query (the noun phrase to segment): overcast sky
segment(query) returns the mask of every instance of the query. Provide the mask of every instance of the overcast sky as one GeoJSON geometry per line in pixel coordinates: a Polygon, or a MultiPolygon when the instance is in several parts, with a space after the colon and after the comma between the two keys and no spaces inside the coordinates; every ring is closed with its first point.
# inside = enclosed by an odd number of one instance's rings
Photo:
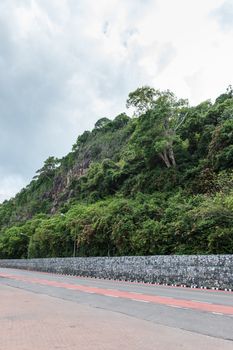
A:
{"type": "Polygon", "coordinates": [[[125,103],[128,93],[142,85],[150,85],[156,88],[173,90],[179,97],[189,98],[192,105],[209,98],[214,99],[228,87],[233,81],[233,0],[45,0],[0,0],[0,201],[10,197],[27,184],[49,155],[60,157],[69,152],[78,135],[87,129],[91,129],[96,121],[103,116],[111,118],[125,110],[125,103]]]}

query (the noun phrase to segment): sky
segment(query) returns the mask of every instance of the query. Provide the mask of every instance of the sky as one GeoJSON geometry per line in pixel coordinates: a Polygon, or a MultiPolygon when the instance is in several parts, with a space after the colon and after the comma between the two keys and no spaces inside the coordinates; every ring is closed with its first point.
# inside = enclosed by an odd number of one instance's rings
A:
{"type": "Polygon", "coordinates": [[[192,105],[210,98],[214,101],[216,97],[225,91],[228,85],[233,83],[233,0],[56,0],[0,0],[0,202],[11,197],[27,184],[49,156],[62,157],[70,151],[78,136],[85,130],[90,130],[98,119],[102,117],[112,118],[126,110],[125,105],[128,94],[140,86],[149,85],[157,89],[170,89],[176,93],[178,97],[188,98],[192,105]]]}

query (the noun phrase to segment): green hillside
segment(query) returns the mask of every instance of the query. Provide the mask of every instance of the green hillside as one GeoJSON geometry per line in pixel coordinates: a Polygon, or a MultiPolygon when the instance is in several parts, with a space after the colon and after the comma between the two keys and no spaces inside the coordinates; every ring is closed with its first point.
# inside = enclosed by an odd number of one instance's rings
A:
{"type": "Polygon", "coordinates": [[[129,94],[126,106],[134,108],[135,114],[131,119],[125,114],[120,114],[112,120],[105,118],[98,120],[93,130],[84,132],[77,140],[70,153],[61,159],[49,157],[28,186],[20,191],[16,196],[0,205],[0,258],[46,257],[61,256],[139,255],[168,254],[233,253],[233,92],[231,86],[212,103],[208,100],[194,107],[189,105],[187,100],[179,100],[169,91],[159,91],[149,87],[142,87],[129,94]]]}

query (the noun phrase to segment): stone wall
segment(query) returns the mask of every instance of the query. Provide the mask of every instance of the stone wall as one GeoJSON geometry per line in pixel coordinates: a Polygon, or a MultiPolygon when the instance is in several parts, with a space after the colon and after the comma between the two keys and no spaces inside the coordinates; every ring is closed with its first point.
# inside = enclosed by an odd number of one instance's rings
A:
{"type": "Polygon", "coordinates": [[[156,283],[183,285],[201,287],[225,289],[233,289],[233,255],[188,255],[184,256],[148,256],[116,257],[60,258],[37,259],[19,260],[0,260],[0,267],[6,267],[57,273],[101,278],[126,280],[156,283]]]}

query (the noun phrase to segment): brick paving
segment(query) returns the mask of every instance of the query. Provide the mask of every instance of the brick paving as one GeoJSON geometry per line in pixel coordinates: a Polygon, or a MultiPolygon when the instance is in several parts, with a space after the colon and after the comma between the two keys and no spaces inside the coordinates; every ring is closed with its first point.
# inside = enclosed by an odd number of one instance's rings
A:
{"type": "Polygon", "coordinates": [[[114,350],[118,349],[135,350],[174,350],[178,349],[193,350],[198,348],[207,350],[224,349],[228,350],[233,350],[233,343],[228,341],[213,338],[165,326],[158,325],[147,321],[141,320],[121,314],[95,308],[77,303],[30,292],[12,287],[0,285],[0,350],[44,350],[67,349],[72,350],[76,349],[85,350],[114,350]]]}

